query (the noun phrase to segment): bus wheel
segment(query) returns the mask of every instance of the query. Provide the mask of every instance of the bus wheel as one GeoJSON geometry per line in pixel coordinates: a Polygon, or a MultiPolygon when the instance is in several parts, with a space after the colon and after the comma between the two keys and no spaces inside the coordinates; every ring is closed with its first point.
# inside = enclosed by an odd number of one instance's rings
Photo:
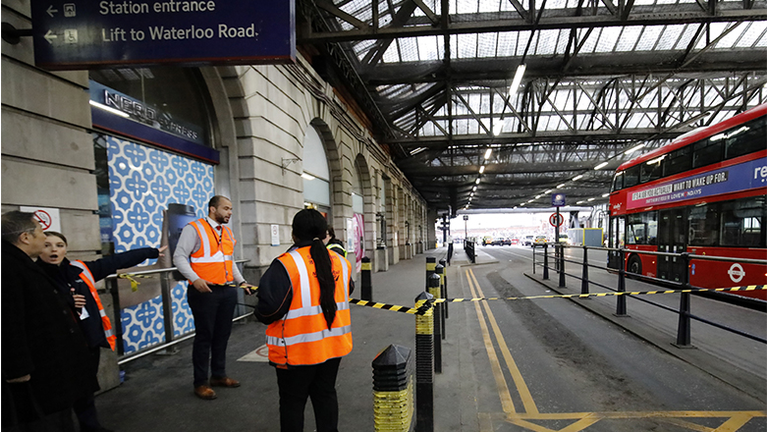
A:
{"type": "Polygon", "coordinates": [[[642,275],[642,264],[640,258],[636,255],[632,255],[629,259],[627,265],[627,271],[636,275],[642,275]]]}

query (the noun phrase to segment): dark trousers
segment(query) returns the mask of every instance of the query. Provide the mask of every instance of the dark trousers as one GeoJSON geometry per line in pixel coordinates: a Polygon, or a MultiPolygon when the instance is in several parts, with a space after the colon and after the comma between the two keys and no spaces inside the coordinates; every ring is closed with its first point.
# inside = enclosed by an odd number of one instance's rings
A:
{"type": "Polygon", "coordinates": [[[338,402],[335,386],[336,378],[341,358],[335,358],[318,365],[292,367],[288,369],[276,368],[280,400],[280,416],[281,432],[302,432],[304,428],[304,411],[308,395],[311,399],[316,422],[316,432],[338,432],[338,402]]]}
{"type": "Polygon", "coordinates": [[[188,288],[188,301],[194,317],[196,333],[193,346],[194,387],[208,384],[209,360],[211,376],[217,378],[226,377],[226,350],[232,327],[232,322],[234,311],[237,301],[237,288],[231,287],[211,287],[212,293],[200,293],[190,284],[188,288]]]}
{"type": "Polygon", "coordinates": [[[76,400],[73,407],[79,423],[81,432],[98,431],[101,427],[98,418],[95,403],[94,394],[99,388],[97,376],[100,359],[101,348],[97,346],[89,348],[89,355],[88,359],[89,363],[88,368],[89,378],[93,378],[93,391],[87,391],[85,395],[76,400]]]}
{"type": "Polygon", "coordinates": [[[30,422],[22,423],[12,426],[2,428],[2,432],[75,432],[75,428],[72,416],[72,410],[68,409],[47,415],[39,419],[30,422]]]}

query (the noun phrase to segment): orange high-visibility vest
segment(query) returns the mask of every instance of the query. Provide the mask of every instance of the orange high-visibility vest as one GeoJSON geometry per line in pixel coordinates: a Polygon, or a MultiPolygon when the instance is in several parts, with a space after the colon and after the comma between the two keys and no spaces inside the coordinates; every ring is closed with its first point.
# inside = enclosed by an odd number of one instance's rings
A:
{"type": "Polygon", "coordinates": [[[116,337],[113,331],[110,319],[109,319],[104,310],[102,303],[95,287],[95,280],[90,270],[85,263],[79,260],[70,261],[70,264],[81,269],[81,272],[79,276],[86,284],[89,288],[90,292],[96,303],[99,311],[99,313],[106,338],[112,350],[115,351],[116,345],[116,337]]]}
{"type": "Polygon", "coordinates": [[[233,254],[236,241],[229,227],[221,225],[222,229],[221,239],[205,217],[189,223],[196,229],[200,243],[200,247],[190,255],[190,265],[193,271],[201,278],[209,282],[220,285],[233,281],[233,254]]]}
{"type": "Polygon", "coordinates": [[[283,318],[270,324],[265,332],[269,351],[269,360],[276,365],[313,365],[322,363],[330,359],[347,355],[352,349],[351,323],[349,307],[349,295],[350,265],[348,261],[336,252],[329,252],[335,282],[335,298],[337,309],[330,331],[320,305],[320,287],[315,272],[315,265],[310,254],[310,245],[286,253],[277,258],[285,268],[290,278],[293,295],[289,311],[283,318]]]}

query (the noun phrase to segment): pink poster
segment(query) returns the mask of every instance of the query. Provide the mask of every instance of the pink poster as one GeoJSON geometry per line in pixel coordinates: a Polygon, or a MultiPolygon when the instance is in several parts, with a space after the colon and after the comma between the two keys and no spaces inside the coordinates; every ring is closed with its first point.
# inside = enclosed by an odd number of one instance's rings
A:
{"type": "Polygon", "coordinates": [[[361,260],[365,253],[364,246],[364,222],[363,215],[355,213],[353,216],[353,226],[354,240],[353,244],[348,246],[352,247],[355,254],[355,267],[358,274],[361,270],[361,260]]]}

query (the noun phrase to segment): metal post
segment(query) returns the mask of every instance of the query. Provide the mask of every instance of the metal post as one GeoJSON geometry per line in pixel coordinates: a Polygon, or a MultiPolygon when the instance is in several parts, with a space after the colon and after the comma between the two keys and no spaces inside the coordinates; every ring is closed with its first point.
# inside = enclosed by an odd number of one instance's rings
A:
{"type": "MultiPolygon", "coordinates": [[[[445,269],[445,260],[440,260],[439,262],[444,268],[441,277],[441,298],[448,298],[448,292],[447,294],[448,284],[447,272],[445,269]]],[[[443,335],[444,340],[446,335],[445,328],[445,321],[448,317],[448,303],[444,302],[441,307],[443,323],[442,325],[443,335]]]]}
{"type": "Polygon", "coordinates": [[[560,262],[559,269],[559,287],[564,288],[566,287],[565,276],[565,270],[564,251],[563,246],[558,243],[555,246],[556,249],[559,249],[559,258],[560,262]]]}
{"type": "MultiPolygon", "coordinates": [[[[438,303],[433,307],[434,327],[434,368],[436,373],[442,373],[442,352],[441,348],[442,334],[441,328],[442,324],[441,312],[442,308],[442,303],[438,303]]],[[[434,298],[440,298],[440,283],[441,279],[440,275],[443,270],[442,266],[437,265],[434,274],[431,276],[429,292],[434,298]]]]}
{"type": "MultiPolygon", "coordinates": [[[[416,432],[434,432],[434,379],[433,338],[434,330],[433,309],[431,308],[423,315],[416,315],[416,401],[416,432]]],[[[432,299],[432,295],[423,291],[416,299],[415,307],[419,308],[432,299]]]]}
{"type": "MultiPolygon", "coordinates": [[[[676,346],[682,348],[687,348],[691,346],[690,341],[690,293],[681,293],[680,304],[678,328],[676,346]]],[[[682,257],[685,267],[685,271],[683,277],[682,289],[686,290],[690,289],[689,277],[690,273],[689,266],[690,258],[688,252],[682,253],[682,257]]]]}
{"type": "MultiPolygon", "coordinates": [[[[620,293],[626,292],[625,276],[624,251],[622,248],[619,252],[620,260],[618,287],[617,291],[620,293]]],[[[617,295],[617,307],[615,315],[623,317],[623,316],[627,316],[626,299],[626,295],[617,295]]]]}
{"type": "Polygon", "coordinates": [[[124,353],[123,331],[119,293],[118,282],[118,278],[110,279],[108,283],[110,287],[110,293],[112,297],[113,309],[113,326],[116,337],[116,341],[117,355],[121,357],[124,353]]]}
{"type": "Polygon", "coordinates": [[[547,280],[549,279],[548,258],[548,250],[547,252],[548,247],[546,243],[544,245],[544,259],[543,264],[544,262],[543,275],[543,280],[547,280]]]}
{"type": "MultiPolygon", "coordinates": [[[[170,275],[167,271],[159,275],[161,284],[161,297],[163,309],[164,328],[165,336],[165,343],[171,343],[174,339],[172,300],[170,285],[169,280],[170,275]]],[[[178,353],[178,350],[175,345],[160,352],[160,354],[171,355],[178,353]]]]}
{"type": "Polygon", "coordinates": [[[361,299],[363,300],[372,301],[372,290],[371,267],[371,260],[367,257],[363,257],[361,260],[361,299]]]}
{"type": "Polygon", "coordinates": [[[588,271],[588,250],[586,244],[583,247],[583,268],[582,277],[581,294],[589,294],[589,285],[588,278],[589,280],[588,271]]]}
{"type": "Polygon", "coordinates": [[[535,244],[532,244],[532,262],[533,274],[535,274],[536,266],[536,250],[535,252],[536,247],[535,244]]]}

